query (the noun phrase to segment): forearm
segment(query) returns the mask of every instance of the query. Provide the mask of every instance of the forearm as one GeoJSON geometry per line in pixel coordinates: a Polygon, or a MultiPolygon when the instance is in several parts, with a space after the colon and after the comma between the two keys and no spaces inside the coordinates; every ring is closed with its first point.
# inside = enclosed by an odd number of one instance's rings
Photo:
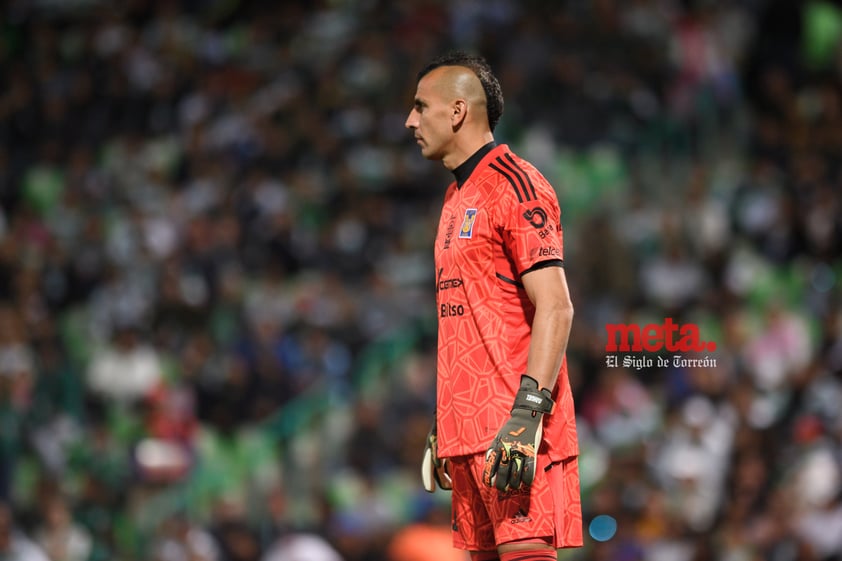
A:
{"type": "MultiPolygon", "coordinates": [[[[566,349],[572,323],[573,309],[566,291],[566,285],[562,283],[563,292],[553,288],[552,283],[531,283],[524,283],[537,306],[533,319],[526,376],[521,376],[520,384],[513,403],[510,417],[501,428],[487,451],[483,471],[483,481],[485,485],[504,491],[531,486],[536,473],[536,460],[542,441],[542,420],[544,415],[552,413],[554,406],[552,391],[555,386],[566,349]]],[[[550,275],[542,275],[529,280],[547,280],[550,275]]]]}
{"type": "Polygon", "coordinates": [[[574,312],[573,307],[569,300],[558,300],[537,306],[533,321],[526,374],[537,381],[539,388],[554,389],[558,375],[566,350],[572,326],[574,312]]]}

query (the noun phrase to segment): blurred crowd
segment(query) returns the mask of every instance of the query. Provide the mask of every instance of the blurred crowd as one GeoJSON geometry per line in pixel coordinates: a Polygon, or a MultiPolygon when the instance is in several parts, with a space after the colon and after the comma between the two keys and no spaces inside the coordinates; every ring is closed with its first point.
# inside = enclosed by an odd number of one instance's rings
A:
{"type": "Polygon", "coordinates": [[[577,315],[567,357],[577,404],[585,523],[603,513],[619,522],[615,537],[561,554],[560,559],[644,561],[832,561],[842,559],[842,7],[832,0],[569,0],[250,1],[246,0],[8,0],[0,9],[0,559],[68,561],[417,561],[448,556],[449,496],[422,491],[417,468],[434,405],[435,324],[432,240],[448,172],[423,159],[403,126],[415,89],[415,74],[430,58],[452,47],[483,52],[500,76],[507,104],[496,137],[536,164],[558,189],[565,232],[565,263],[577,315]],[[668,366],[612,367],[607,361],[605,324],[660,324],[667,318],[695,326],[717,349],[686,356],[716,362],[711,368],[678,363],[664,350],[668,366]]]}

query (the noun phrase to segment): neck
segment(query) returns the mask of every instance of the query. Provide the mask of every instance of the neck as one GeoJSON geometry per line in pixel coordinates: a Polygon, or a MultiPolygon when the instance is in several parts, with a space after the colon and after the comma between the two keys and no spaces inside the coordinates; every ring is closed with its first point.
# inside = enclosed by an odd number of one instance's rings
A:
{"type": "Polygon", "coordinates": [[[492,132],[488,131],[470,136],[460,142],[458,138],[453,150],[442,159],[443,166],[450,171],[452,171],[463,163],[483,146],[494,140],[492,132]]]}

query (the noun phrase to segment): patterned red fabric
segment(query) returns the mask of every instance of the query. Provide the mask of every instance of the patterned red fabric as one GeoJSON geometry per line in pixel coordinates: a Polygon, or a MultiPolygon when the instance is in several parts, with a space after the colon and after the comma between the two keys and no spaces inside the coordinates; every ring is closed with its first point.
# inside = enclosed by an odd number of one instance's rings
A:
{"type": "Polygon", "coordinates": [[[547,471],[546,456],[539,456],[535,482],[528,490],[501,492],[482,483],[483,453],[470,456],[454,458],[451,465],[451,475],[453,480],[452,515],[453,544],[455,548],[479,551],[493,551],[500,544],[544,537],[555,548],[579,547],[583,545],[583,532],[578,465],[578,458],[572,458],[555,464],[547,471]]]}
{"type": "MultiPolygon", "coordinates": [[[[534,310],[520,282],[521,274],[540,262],[563,259],[562,233],[557,195],[550,184],[532,165],[511,152],[507,145],[498,145],[485,155],[461,187],[454,182],[446,192],[435,244],[435,258],[437,275],[438,349],[437,407],[439,455],[445,457],[484,452],[509,415],[522,373],[526,373],[531,326],[534,310]]],[[[544,450],[553,462],[578,455],[578,447],[572,397],[564,361],[553,394],[556,405],[555,414],[544,417],[544,450]]]]}

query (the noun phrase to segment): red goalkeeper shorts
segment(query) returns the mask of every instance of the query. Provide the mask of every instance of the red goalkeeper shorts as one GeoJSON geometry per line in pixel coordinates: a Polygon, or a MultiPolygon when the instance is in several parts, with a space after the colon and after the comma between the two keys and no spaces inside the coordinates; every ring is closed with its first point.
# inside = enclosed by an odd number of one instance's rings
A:
{"type": "Polygon", "coordinates": [[[499,544],[530,539],[545,539],[557,549],[583,546],[583,531],[578,461],[575,457],[547,466],[547,455],[539,454],[535,478],[530,488],[517,491],[501,492],[482,483],[484,453],[451,458],[450,471],[453,483],[452,508],[453,546],[459,549],[482,551],[495,550],[499,544]]]}

